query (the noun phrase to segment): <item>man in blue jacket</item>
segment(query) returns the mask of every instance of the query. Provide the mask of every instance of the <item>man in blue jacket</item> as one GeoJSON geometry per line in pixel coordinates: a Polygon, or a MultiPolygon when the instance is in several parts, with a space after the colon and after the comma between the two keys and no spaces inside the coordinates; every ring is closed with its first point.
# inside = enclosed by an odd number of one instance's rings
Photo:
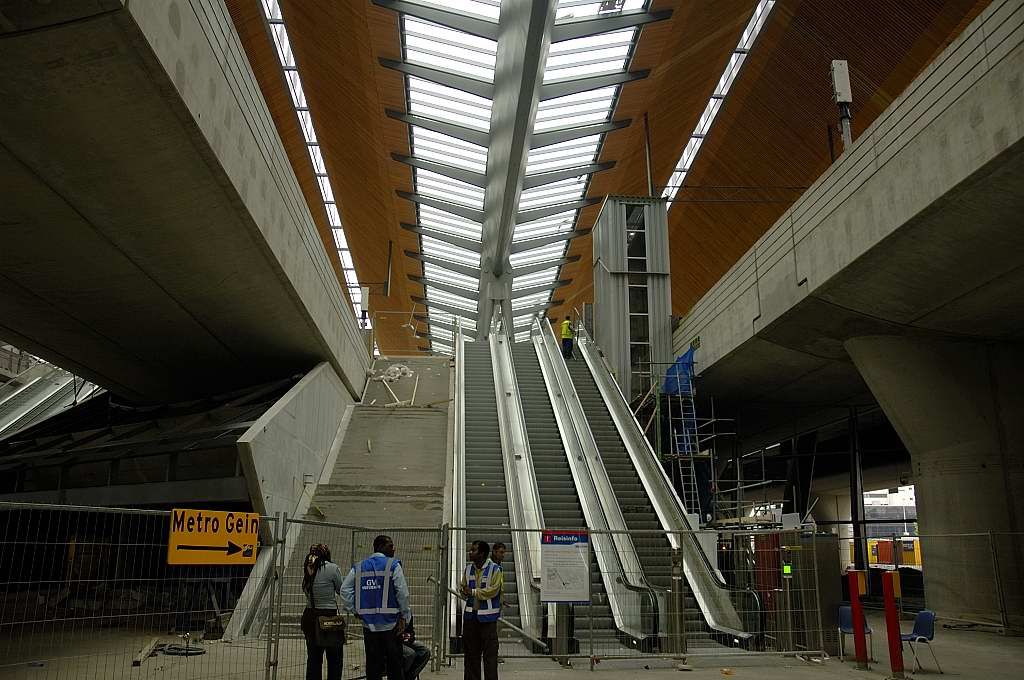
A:
{"type": "Polygon", "coordinates": [[[386,672],[388,680],[404,680],[404,668],[401,636],[412,617],[408,587],[400,561],[395,558],[395,546],[390,536],[382,535],[374,539],[373,554],[352,568],[341,586],[340,596],[346,611],[352,612],[363,622],[363,632],[367,680],[381,680],[386,672]]]}

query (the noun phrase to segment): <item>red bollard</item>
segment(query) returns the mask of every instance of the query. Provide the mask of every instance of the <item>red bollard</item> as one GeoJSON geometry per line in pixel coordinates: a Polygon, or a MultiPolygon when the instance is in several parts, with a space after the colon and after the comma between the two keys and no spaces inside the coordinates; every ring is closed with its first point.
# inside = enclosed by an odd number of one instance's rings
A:
{"type": "Polygon", "coordinates": [[[860,602],[863,580],[867,575],[862,571],[849,570],[848,573],[852,621],[854,635],[857,669],[868,670],[868,657],[864,613],[860,602]]]}
{"type": "Polygon", "coordinates": [[[887,571],[883,573],[883,590],[887,635],[892,678],[904,678],[904,667],[902,650],[901,631],[899,621],[899,614],[896,602],[896,598],[900,596],[900,580],[898,571],[887,571]]]}

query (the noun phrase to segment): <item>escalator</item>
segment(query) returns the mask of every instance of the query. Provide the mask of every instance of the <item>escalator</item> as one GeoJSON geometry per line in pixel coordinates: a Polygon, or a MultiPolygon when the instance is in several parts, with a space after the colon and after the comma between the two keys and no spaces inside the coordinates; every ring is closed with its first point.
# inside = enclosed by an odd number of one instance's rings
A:
{"type": "MultiPolygon", "coordinates": [[[[512,546],[511,530],[496,534],[492,527],[510,527],[510,522],[491,353],[487,342],[464,342],[464,425],[465,459],[464,465],[466,525],[468,541],[479,539],[492,543],[500,541],[512,546]],[[478,536],[473,530],[473,526],[489,528],[487,534],[478,536]]],[[[506,605],[501,616],[516,625],[520,626],[518,589],[516,580],[514,555],[511,551],[502,566],[504,574],[504,597],[506,605]]],[[[466,555],[462,554],[461,565],[466,565],[466,555]]],[[[462,546],[453,546],[453,550],[462,550],[462,546]]]]}
{"type": "MultiPolygon", "coordinates": [[[[587,526],[574,482],[534,344],[530,342],[515,343],[511,348],[540,500],[546,527],[556,529],[579,529],[587,526]]],[[[592,625],[595,638],[613,640],[616,636],[616,628],[602,578],[593,552],[591,558],[591,607],[580,607],[575,610],[574,622],[578,638],[583,631],[589,631],[592,625]]]]}
{"type": "MultiPolygon", "coordinates": [[[[658,516],[628,453],[596,383],[585,361],[581,359],[566,362],[578,396],[585,410],[588,422],[624,517],[630,531],[647,531],[660,533],[634,536],[633,541],[642,564],[646,581],[656,588],[668,590],[671,586],[671,546],[666,535],[661,532],[662,526],[658,516]]],[[[686,622],[688,644],[712,643],[706,624],[687,583],[686,596],[686,622]]]]}

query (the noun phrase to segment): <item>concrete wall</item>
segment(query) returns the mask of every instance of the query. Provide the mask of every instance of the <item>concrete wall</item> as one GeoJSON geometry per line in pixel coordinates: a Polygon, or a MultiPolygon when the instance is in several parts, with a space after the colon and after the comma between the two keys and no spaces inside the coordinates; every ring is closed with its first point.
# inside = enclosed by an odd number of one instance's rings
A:
{"type": "MultiPolygon", "coordinates": [[[[1024,136],[1024,89],[1020,74],[1024,69],[1022,9],[1020,0],[996,0],[856,141],[690,311],[674,335],[676,354],[686,350],[692,339],[700,335],[699,368],[705,370],[766,329],[852,263],[930,207],[1024,136]]],[[[866,306],[882,300],[890,304],[878,316],[900,322],[912,321],[920,303],[955,298],[975,283],[973,277],[947,277],[941,291],[885,290],[863,287],[857,292],[866,306]]],[[[927,265],[930,244],[918,243],[923,261],[906,262],[903,274],[913,273],[914,267],[927,265]]]]}
{"type": "Polygon", "coordinates": [[[4,209],[5,248],[0,269],[0,331],[5,338],[131,400],[164,402],[197,398],[308,371],[321,361],[330,361],[354,397],[361,392],[369,359],[353,314],[316,227],[227,11],[220,0],[115,1],[42,3],[18,0],[4,4],[0,35],[0,163],[0,203],[4,209]]]}
{"type": "Polygon", "coordinates": [[[266,105],[226,7],[221,0],[169,0],[165,2],[139,2],[125,3],[130,14],[173,83],[192,117],[251,216],[253,225],[278,263],[282,272],[314,323],[339,374],[356,399],[361,393],[370,361],[350,304],[345,298],[266,105]]]}
{"type": "Polygon", "coordinates": [[[1019,627],[1024,621],[1018,605],[1024,601],[1024,586],[1018,576],[1024,555],[1024,535],[1017,533],[1015,540],[1002,536],[1003,532],[1021,532],[1024,515],[1024,390],[1024,345],[1000,345],[961,341],[875,336],[850,339],[846,347],[911,454],[928,606],[941,614],[971,620],[1000,621],[1002,608],[1019,627]],[[999,602],[993,567],[993,536],[999,536],[995,557],[1012,568],[1001,576],[1003,603],[999,602]]]}
{"type": "Polygon", "coordinates": [[[284,511],[292,516],[304,514],[316,484],[337,455],[344,435],[344,426],[354,400],[329,363],[322,363],[301,380],[257,420],[237,441],[239,456],[246,477],[255,511],[268,516],[284,511]],[[311,484],[304,485],[304,475],[310,475],[311,484]]]}

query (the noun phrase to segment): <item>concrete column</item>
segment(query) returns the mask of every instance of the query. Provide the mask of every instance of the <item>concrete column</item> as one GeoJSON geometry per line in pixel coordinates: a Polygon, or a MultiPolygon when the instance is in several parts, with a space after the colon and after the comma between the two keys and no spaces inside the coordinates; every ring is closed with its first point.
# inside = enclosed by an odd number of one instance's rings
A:
{"type": "Polygon", "coordinates": [[[927,603],[941,615],[971,620],[998,621],[1024,597],[1024,584],[1012,573],[1019,573],[1022,556],[1020,538],[995,537],[999,554],[993,559],[989,532],[1021,531],[1024,503],[1024,346],[889,336],[870,336],[846,340],[846,349],[910,453],[917,500],[927,603]],[[1002,565],[1002,590],[996,587],[994,561],[1002,565]]]}

